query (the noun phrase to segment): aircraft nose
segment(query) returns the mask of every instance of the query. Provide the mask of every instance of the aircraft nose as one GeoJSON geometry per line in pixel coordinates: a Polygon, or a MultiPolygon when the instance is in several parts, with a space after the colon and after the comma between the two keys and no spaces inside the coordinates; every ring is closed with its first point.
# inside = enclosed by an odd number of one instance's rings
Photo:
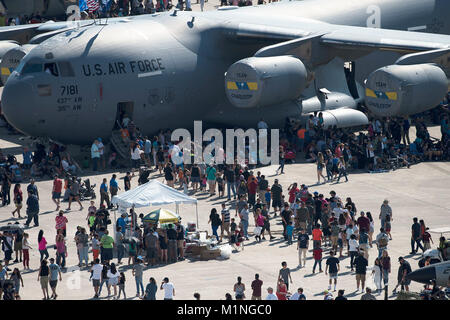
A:
{"type": "Polygon", "coordinates": [[[436,270],[434,266],[426,266],[428,267],[421,268],[410,273],[405,277],[409,280],[411,280],[417,282],[426,284],[430,283],[431,280],[436,279],[436,270]]]}
{"type": "Polygon", "coordinates": [[[31,85],[24,81],[19,80],[16,74],[13,73],[8,80],[3,90],[1,101],[2,112],[8,122],[18,130],[29,135],[33,135],[32,131],[31,122],[34,116],[32,110],[33,106],[32,89],[31,85]]]}

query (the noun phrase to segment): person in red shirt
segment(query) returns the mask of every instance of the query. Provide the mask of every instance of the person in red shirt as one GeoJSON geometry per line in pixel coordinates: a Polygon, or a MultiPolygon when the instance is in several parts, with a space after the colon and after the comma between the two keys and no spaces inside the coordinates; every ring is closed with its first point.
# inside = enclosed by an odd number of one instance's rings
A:
{"type": "Polygon", "coordinates": [[[259,279],[259,274],[255,274],[255,280],[251,283],[251,287],[253,291],[252,295],[251,300],[261,300],[262,292],[261,287],[262,289],[263,281],[259,279]]]}
{"type": "Polygon", "coordinates": [[[323,234],[320,228],[320,225],[318,224],[316,224],[315,227],[312,232],[313,238],[313,248],[316,248],[321,246],[321,245],[323,234]]]}
{"type": "Polygon", "coordinates": [[[61,210],[55,219],[56,225],[55,227],[58,234],[58,230],[62,230],[64,237],[66,237],[66,225],[68,221],[68,220],[64,215],[64,211],[61,210]]]}
{"type": "Polygon", "coordinates": [[[298,186],[297,183],[294,183],[290,185],[288,189],[289,193],[288,191],[289,196],[289,200],[288,200],[291,207],[292,207],[295,201],[297,193],[300,191],[297,186],[298,186]]]}
{"type": "Polygon", "coordinates": [[[360,231],[364,230],[368,233],[370,229],[370,220],[366,217],[364,212],[362,210],[360,216],[357,220],[357,223],[360,231]]]}
{"type": "Polygon", "coordinates": [[[52,198],[53,202],[57,205],[57,207],[55,211],[58,211],[60,208],[60,200],[62,189],[62,180],[57,177],[59,176],[55,175],[53,182],[52,198]]]}
{"type": "Polygon", "coordinates": [[[253,208],[256,202],[256,196],[258,184],[257,179],[253,176],[250,180],[247,185],[248,189],[248,201],[249,205],[253,208]]]}
{"type": "Polygon", "coordinates": [[[287,287],[285,283],[282,279],[279,279],[278,281],[277,290],[276,294],[278,298],[278,300],[287,300],[287,295],[289,292],[287,291],[287,287]]]}
{"type": "MultiPolygon", "coordinates": [[[[321,265],[322,257],[322,253],[323,251],[320,246],[314,248],[313,251],[314,264],[312,272],[315,273],[315,269],[318,264],[319,267],[319,272],[323,272],[321,265]]],[[[320,229],[319,230],[320,232],[320,229]]]]}

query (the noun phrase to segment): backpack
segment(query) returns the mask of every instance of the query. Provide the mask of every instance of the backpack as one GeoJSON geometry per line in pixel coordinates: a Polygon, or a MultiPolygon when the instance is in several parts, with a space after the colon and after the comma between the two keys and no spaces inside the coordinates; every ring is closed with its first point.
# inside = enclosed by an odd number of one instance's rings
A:
{"type": "Polygon", "coordinates": [[[384,235],[381,239],[380,237],[379,244],[379,246],[382,247],[386,247],[388,243],[388,241],[386,237],[384,235]]]}

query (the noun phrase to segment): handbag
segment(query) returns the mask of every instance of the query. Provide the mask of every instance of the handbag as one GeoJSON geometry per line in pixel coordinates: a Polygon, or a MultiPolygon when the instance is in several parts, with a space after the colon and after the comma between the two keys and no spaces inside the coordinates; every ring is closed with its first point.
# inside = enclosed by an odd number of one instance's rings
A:
{"type": "Polygon", "coordinates": [[[254,231],[253,231],[256,236],[259,236],[261,234],[262,228],[263,227],[258,226],[254,228],[254,231]]]}

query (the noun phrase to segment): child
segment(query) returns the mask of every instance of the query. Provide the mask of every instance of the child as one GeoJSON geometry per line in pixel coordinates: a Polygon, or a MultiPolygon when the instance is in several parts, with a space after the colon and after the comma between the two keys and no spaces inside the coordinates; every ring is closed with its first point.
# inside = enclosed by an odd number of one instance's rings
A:
{"type": "Polygon", "coordinates": [[[232,235],[235,231],[237,227],[236,223],[235,222],[235,218],[231,218],[231,222],[230,226],[232,235]]]}
{"type": "Polygon", "coordinates": [[[431,248],[430,241],[434,244],[434,243],[431,236],[429,232],[427,231],[429,230],[428,226],[425,230],[425,231],[422,236],[422,238],[424,245],[424,249],[427,250],[431,248]]]}
{"type": "Polygon", "coordinates": [[[270,208],[271,198],[271,190],[272,189],[268,188],[265,193],[265,201],[267,205],[268,210],[270,208]]]}
{"type": "Polygon", "coordinates": [[[97,233],[95,233],[92,240],[92,245],[93,261],[94,261],[99,257],[100,247],[100,243],[99,238],[97,233]]]}
{"type": "Polygon", "coordinates": [[[126,300],[125,285],[125,281],[126,281],[125,277],[124,272],[120,272],[119,283],[118,282],[119,290],[119,291],[117,299],[120,299],[121,292],[123,292],[124,296],[124,300],[126,300]]]}
{"type": "Polygon", "coordinates": [[[207,182],[206,177],[204,174],[201,178],[201,182],[200,191],[204,191],[206,190],[206,186],[207,182]]]}
{"type": "Polygon", "coordinates": [[[129,252],[128,250],[129,256],[128,261],[128,265],[130,265],[131,260],[134,265],[135,261],[135,260],[137,256],[137,245],[135,241],[133,240],[131,240],[129,244],[129,252]]]}
{"type": "Polygon", "coordinates": [[[391,233],[391,221],[390,216],[388,213],[386,216],[384,228],[387,235],[389,235],[389,240],[392,240],[392,237],[390,231],[391,233]]]}
{"type": "Polygon", "coordinates": [[[340,253],[339,258],[343,258],[344,256],[342,254],[344,244],[344,240],[346,236],[344,231],[341,230],[339,233],[338,239],[338,243],[339,253],[340,253]]]}
{"type": "Polygon", "coordinates": [[[88,215],[86,219],[87,219],[90,232],[90,237],[92,238],[94,231],[95,231],[93,227],[94,226],[94,222],[96,217],[95,214],[97,210],[95,206],[95,205],[94,201],[90,201],[90,205],[88,209],[88,215]]]}
{"type": "Polygon", "coordinates": [[[288,239],[288,245],[291,245],[292,243],[293,234],[294,228],[292,220],[287,226],[286,228],[286,232],[288,239]]]}
{"type": "Polygon", "coordinates": [[[322,255],[323,250],[322,249],[320,246],[313,248],[313,256],[315,263],[314,261],[313,271],[311,272],[315,273],[316,264],[317,265],[319,265],[319,272],[323,272],[321,267],[322,255]]]}
{"type": "Polygon", "coordinates": [[[218,172],[216,180],[218,185],[218,188],[219,198],[224,197],[224,180],[221,174],[219,173],[218,172]]]}
{"type": "Polygon", "coordinates": [[[28,238],[29,238],[29,234],[28,233],[24,233],[23,238],[22,248],[23,252],[23,262],[24,270],[29,270],[29,250],[32,249],[32,248],[29,243],[28,238]]]}

